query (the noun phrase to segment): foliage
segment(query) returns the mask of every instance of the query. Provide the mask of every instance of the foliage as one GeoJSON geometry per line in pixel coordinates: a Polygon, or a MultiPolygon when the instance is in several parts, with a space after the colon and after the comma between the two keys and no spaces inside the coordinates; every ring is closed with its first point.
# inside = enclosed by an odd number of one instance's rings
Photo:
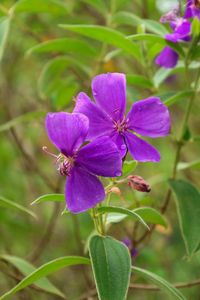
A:
{"type": "MultiPolygon", "coordinates": [[[[161,293],[163,299],[199,299],[199,266],[200,260],[199,249],[200,203],[198,174],[200,162],[198,156],[200,136],[199,128],[200,24],[198,16],[191,18],[191,37],[189,41],[180,40],[174,43],[164,37],[172,31],[168,24],[161,24],[159,20],[164,8],[164,1],[80,0],[17,0],[2,0],[0,4],[0,108],[1,165],[0,180],[0,236],[0,299],[82,299],[120,300],[129,299],[160,299],[161,293]],[[77,94],[81,91],[90,93],[91,80],[99,73],[116,72],[126,74],[128,111],[135,101],[153,96],[159,97],[171,112],[171,133],[167,138],[152,140],[161,154],[161,160],[159,164],[138,162],[128,155],[123,163],[122,176],[103,179],[106,196],[105,201],[88,211],[77,215],[71,213],[66,206],[64,192],[64,179],[54,170],[55,160],[45,154],[55,152],[46,135],[44,124],[45,115],[49,112],[73,111],[77,94]],[[180,57],[175,68],[167,69],[157,66],[154,60],[166,45],[180,57]],[[152,187],[150,193],[141,192],[147,185],[152,187]],[[186,289],[180,290],[180,281],[185,285],[186,289]],[[133,183],[133,174],[140,180],[133,183]],[[127,246],[123,241],[128,239],[131,243],[127,246]]],[[[185,4],[184,0],[180,1],[183,15],[185,4]]],[[[170,5],[177,1],[167,1],[170,5]]]]}

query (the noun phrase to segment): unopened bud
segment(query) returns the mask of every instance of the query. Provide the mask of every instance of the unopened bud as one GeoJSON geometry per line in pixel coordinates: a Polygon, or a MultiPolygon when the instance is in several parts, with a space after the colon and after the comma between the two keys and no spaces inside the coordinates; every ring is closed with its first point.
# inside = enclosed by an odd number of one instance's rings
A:
{"type": "Polygon", "coordinates": [[[128,176],[128,184],[132,189],[142,192],[150,192],[151,190],[150,185],[140,176],[135,175],[132,175],[128,176]]]}

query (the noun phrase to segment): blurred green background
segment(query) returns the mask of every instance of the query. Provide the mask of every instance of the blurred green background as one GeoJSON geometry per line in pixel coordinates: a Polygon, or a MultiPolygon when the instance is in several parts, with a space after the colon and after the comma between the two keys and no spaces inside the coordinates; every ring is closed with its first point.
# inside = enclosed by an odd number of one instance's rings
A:
{"type": "MultiPolygon", "coordinates": [[[[1,60],[0,91],[0,116],[1,120],[0,131],[0,195],[33,211],[37,219],[18,210],[0,207],[0,255],[8,254],[23,258],[37,266],[60,256],[84,254],[84,245],[94,226],[88,213],[77,215],[60,215],[65,207],[64,203],[46,203],[30,206],[31,202],[40,196],[46,194],[63,192],[65,179],[57,174],[52,159],[43,153],[42,147],[47,146],[50,151],[55,152],[47,138],[44,126],[44,116],[49,111],[72,111],[74,104],[73,99],[79,91],[84,91],[91,95],[91,80],[97,73],[112,72],[122,72],[127,74],[127,96],[128,108],[135,101],[154,94],[160,95],[163,100],[168,99],[173,95],[183,90],[185,83],[182,69],[178,68],[170,73],[163,72],[158,73],[158,68],[154,63],[155,56],[162,49],[161,45],[151,42],[136,42],[143,55],[143,61],[139,61],[133,56],[112,46],[59,27],[58,24],[81,24],[102,25],[121,31],[125,36],[150,30],[142,21],[133,23],[125,14],[125,20],[116,17],[121,11],[131,13],[143,19],[159,20],[160,16],[171,8],[176,1],[156,1],[104,0],[22,1],[0,0],[0,56],[1,60]],[[62,39],[55,44],[41,48],[32,47],[54,39],[62,39]],[[153,78],[162,81],[155,85],[150,84],[153,78]]],[[[138,256],[133,260],[134,265],[148,269],[173,283],[191,281],[200,277],[200,257],[198,253],[190,260],[186,259],[184,246],[180,233],[174,201],[172,201],[166,215],[169,222],[168,230],[157,227],[150,240],[138,245],[138,256]]],[[[158,164],[147,163],[138,165],[134,173],[141,176],[151,184],[153,190],[147,195],[132,191],[129,187],[124,185],[122,189],[123,200],[118,195],[112,194],[112,204],[122,201],[135,205],[142,204],[160,208],[168,187],[166,179],[170,177],[174,158],[175,139],[178,134],[187,98],[181,100],[170,106],[172,129],[170,137],[151,141],[160,151],[163,160],[158,164]]],[[[94,282],[88,268],[75,267],[56,272],[50,279],[69,299],[97,299],[96,296],[87,297],[83,295],[94,288],[94,282]]],[[[23,275],[10,264],[0,260],[0,294],[11,289],[23,275]]],[[[134,223],[128,219],[121,223],[113,225],[108,232],[120,240],[128,236],[134,237],[134,223]]],[[[59,299],[59,297],[39,291],[34,288],[27,288],[10,299],[59,299]]],[[[142,299],[146,300],[169,299],[166,295],[159,292],[129,289],[128,299],[142,299]]],[[[182,150],[181,162],[191,162],[199,157],[199,141],[195,143],[189,142],[182,150]]],[[[199,101],[195,102],[188,132],[188,139],[199,134],[199,101]]],[[[199,183],[199,167],[178,172],[178,177],[188,179],[198,187],[199,183]]],[[[200,286],[182,290],[188,299],[200,299],[200,286]]],[[[148,283],[133,274],[131,282],[148,283]]],[[[138,236],[144,230],[139,227],[138,236]]]]}

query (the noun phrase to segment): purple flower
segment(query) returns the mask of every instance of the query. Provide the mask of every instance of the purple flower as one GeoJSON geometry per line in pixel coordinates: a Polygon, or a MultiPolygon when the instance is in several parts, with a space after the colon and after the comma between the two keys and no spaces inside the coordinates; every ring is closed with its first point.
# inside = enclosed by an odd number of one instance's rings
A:
{"type": "MultiPolygon", "coordinates": [[[[172,27],[173,32],[165,35],[165,39],[171,42],[176,43],[180,41],[189,41],[191,38],[190,33],[191,35],[191,23],[185,18],[183,18],[179,16],[180,12],[178,8],[174,10],[161,17],[160,21],[163,23],[170,23],[171,29],[172,27]]],[[[174,68],[176,65],[178,61],[179,57],[177,53],[171,47],[167,46],[166,46],[156,58],[155,62],[162,67],[167,68],[174,68]]]]}
{"type": "Polygon", "coordinates": [[[123,158],[126,154],[127,150],[129,150],[134,159],[141,162],[145,162],[149,161],[156,162],[160,160],[160,153],[148,143],[140,138],[138,135],[142,135],[148,137],[155,138],[164,136],[168,134],[170,129],[170,119],[168,110],[158,97],[151,97],[134,103],[129,113],[125,117],[126,101],[126,78],[124,74],[118,73],[110,73],[106,74],[102,74],[95,77],[92,82],[92,89],[94,98],[96,103],[92,102],[86,94],[82,92],[78,94],[75,107],[74,112],[79,112],[84,114],[88,117],[90,124],[89,130],[87,138],[91,140],[97,137],[108,135],[117,145],[123,158]]]}
{"type": "Polygon", "coordinates": [[[122,161],[118,150],[115,144],[111,141],[109,137],[104,136],[96,139],[90,143],[81,147],[87,136],[89,128],[89,121],[87,117],[81,114],[71,114],[64,112],[60,112],[58,113],[48,113],[46,119],[46,128],[48,136],[52,143],[58,148],[61,153],[56,157],[56,161],[59,165],[58,168],[61,175],[67,176],[65,191],[65,195],[67,202],[67,208],[73,213],[79,213],[93,207],[105,198],[105,192],[102,184],[96,176],[112,177],[121,176],[122,161]]]}
{"type": "Polygon", "coordinates": [[[162,67],[167,68],[174,68],[178,62],[179,56],[171,47],[167,46],[163,48],[163,49],[160,53],[156,58],[155,62],[162,67]]]}
{"type": "Polygon", "coordinates": [[[200,19],[200,1],[198,0],[187,0],[186,8],[184,16],[184,18],[188,18],[197,17],[200,19]]]}

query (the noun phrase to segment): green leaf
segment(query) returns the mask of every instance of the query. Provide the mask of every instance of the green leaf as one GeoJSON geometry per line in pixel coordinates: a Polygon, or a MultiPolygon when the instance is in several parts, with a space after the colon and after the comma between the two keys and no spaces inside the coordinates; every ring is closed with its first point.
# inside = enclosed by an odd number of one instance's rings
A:
{"type": "Polygon", "coordinates": [[[185,90],[187,91],[183,91],[176,93],[174,93],[176,94],[172,96],[166,99],[165,99],[164,103],[166,106],[170,106],[180,100],[182,100],[191,96],[194,94],[194,91],[190,90],[185,90]]]}
{"type": "Polygon", "coordinates": [[[102,214],[105,213],[120,213],[120,214],[128,216],[133,218],[137,220],[141,223],[147,228],[149,229],[148,225],[145,222],[140,215],[135,212],[125,208],[112,206],[102,206],[98,208],[97,209],[98,213],[102,214]]]}
{"type": "MultiPolygon", "coordinates": [[[[167,227],[167,223],[165,218],[156,210],[150,207],[139,207],[141,208],[136,208],[132,210],[128,210],[130,211],[137,214],[138,215],[146,222],[149,223],[163,225],[161,226],[167,227]]],[[[117,223],[125,219],[125,218],[130,215],[124,215],[121,213],[109,213],[106,220],[107,220],[107,223],[117,223]]]]}
{"type": "Polygon", "coordinates": [[[161,45],[166,45],[166,41],[165,41],[164,37],[158,36],[159,35],[149,34],[136,34],[128,36],[128,39],[136,41],[148,41],[154,43],[163,44],[161,45]]]}
{"type": "Polygon", "coordinates": [[[198,37],[200,34],[200,22],[198,17],[195,17],[192,22],[192,27],[191,29],[193,38],[194,37],[198,37]]]}
{"type": "Polygon", "coordinates": [[[125,300],[129,284],[130,279],[131,267],[131,260],[129,252],[127,247],[122,243],[116,240],[111,237],[96,236],[92,236],[89,245],[89,249],[92,265],[96,286],[98,294],[100,300],[125,300]]]}
{"type": "Polygon", "coordinates": [[[0,197],[0,207],[2,207],[10,209],[16,209],[22,212],[30,215],[35,218],[37,218],[35,214],[30,210],[19,204],[11,200],[9,200],[1,196],[0,197]]]}
{"type": "Polygon", "coordinates": [[[34,112],[29,112],[13,119],[4,124],[0,124],[0,132],[8,130],[13,127],[21,123],[24,123],[34,121],[37,119],[45,116],[45,112],[39,111],[32,111],[34,112]]]}
{"type": "Polygon", "coordinates": [[[122,177],[126,177],[127,176],[131,173],[136,169],[138,163],[137,162],[137,161],[132,160],[130,161],[124,161],[122,171],[122,175],[123,173],[122,177]]]}
{"type": "Polygon", "coordinates": [[[44,42],[36,45],[28,50],[26,54],[30,55],[34,53],[47,53],[51,52],[68,53],[74,53],[74,52],[79,54],[88,56],[95,55],[97,53],[94,47],[91,46],[86,42],[85,41],[72,38],[63,38],[59,39],[55,39],[44,42]]]}
{"type": "Polygon", "coordinates": [[[178,163],[178,168],[177,166],[178,171],[180,171],[188,169],[200,170],[200,160],[194,160],[196,161],[188,162],[182,162],[178,163]]]}
{"type": "Polygon", "coordinates": [[[90,72],[88,68],[82,64],[77,60],[70,57],[62,56],[56,58],[49,61],[44,67],[40,75],[38,82],[38,88],[40,96],[45,99],[50,96],[58,97],[59,93],[69,86],[73,86],[75,91],[77,86],[77,85],[73,80],[73,79],[66,75],[67,72],[70,67],[74,67],[75,66],[79,68],[79,70],[87,74],[90,72]]]}
{"type": "Polygon", "coordinates": [[[102,42],[110,44],[116,47],[121,49],[135,57],[138,60],[140,60],[141,56],[139,47],[135,44],[126,38],[127,37],[120,32],[110,28],[102,26],[94,25],[69,25],[61,24],[60,27],[83,35],[94,39],[102,42]]]}
{"type": "Polygon", "coordinates": [[[128,85],[129,84],[134,85],[145,88],[152,88],[153,86],[153,85],[152,81],[144,77],[144,76],[132,74],[127,74],[129,75],[126,75],[128,85]]]}
{"type": "Polygon", "coordinates": [[[65,4],[63,1],[55,0],[19,0],[10,10],[16,14],[17,13],[29,12],[32,13],[45,12],[57,15],[61,14],[65,15],[67,11],[68,13],[69,11],[69,5],[65,4]]]}
{"type": "Polygon", "coordinates": [[[10,22],[11,18],[9,17],[3,17],[1,18],[0,19],[0,61],[2,60],[5,49],[7,39],[9,31],[10,26],[10,22]]]}
{"type": "Polygon", "coordinates": [[[102,0],[80,0],[83,2],[90,5],[91,6],[104,16],[107,15],[108,11],[107,7],[106,6],[104,1],[102,0]]]}
{"type": "Polygon", "coordinates": [[[133,212],[137,213],[145,222],[150,222],[148,223],[163,225],[161,226],[167,227],[167,223],[165,219],[158,211],[153,208],[149,207],[141,207],[133,210],[133,212]]]}
{"type": "Polygon", "coordinates": [[[114,15],[112,20],[117,24],[125,24],[133,26],[136,26],[144,24],[147,30],[156,34],[159,35],[163,36],[168,33],[168,32],[164,26],[159,23],[155,21],[146,19],[142,19],[135,15],[131,13],[127,12],[120,12],[114,15]]]}
{"type": "Polygon", "coordinates": [[[49,275],[63,268],[71,266],[76,265],[90,264],[90,260],[87,258],[76,256],[65,256],[67,257],[62,257],[51,261],[41,266],[27,276],[21,281],[13,288],[6,293],[1,296],[0,299],[1,300],[5,299],[9,296],[13,295],[19,291],[36,282],[40,279],[49,275]]]}
{"type": "Polygon", "coordinates": [[[155,284],[160,288],[160,290],[168,294],[169,297],[173,299],[186,300],[186,299],[183,294],[164,279],[157,275],[151,272],[144,269],[139,268],[134,266],[132,269],[133,273],[137,274],[146,279],[149,280],[155,284]]]}
{"type": "Polygon", "coordinates": [[[160,68],[155,74],[153,78],[154,85],[157,89],[163,81],[171,74],[171,69],[160,68]]]}
{"type": "Polygon", "coordinates": [[[65,197],[64,194],[45,194],[47,195],[43,195],[39,197],[31,203],[31,205],[38,204],[44,202],[49,202],[47,201],[54,202],[61,202],[65,201],[65,197]]]}
{"type": "MultiPolygon", "coordinates": [[[[1,254],[0,259],[9,263],[17,269],[22,275],[26,276],[35,271],[36,269],[34,266],[27,261],[21,258],[14,256],[6,255],[2,255],[1,254]]],[[[46,278],[41,278],[43,279],[40,279],[34,283],[35,285],[36,286],[46,292],[65,298],[65,295],[60,291],[46,278]]]]}
{"type": "Polygon", "coordinates": [[[187,253],[190,256],[196,252],[200,244],[200,236],[199,232],[200,224],[200,194],[197,189],[193,185],[188,182],[181,180],[170,180],[169,183],[176,196],[176,204],[177,208],[178,216],[181,232],[185,245],[187,253]]]}

